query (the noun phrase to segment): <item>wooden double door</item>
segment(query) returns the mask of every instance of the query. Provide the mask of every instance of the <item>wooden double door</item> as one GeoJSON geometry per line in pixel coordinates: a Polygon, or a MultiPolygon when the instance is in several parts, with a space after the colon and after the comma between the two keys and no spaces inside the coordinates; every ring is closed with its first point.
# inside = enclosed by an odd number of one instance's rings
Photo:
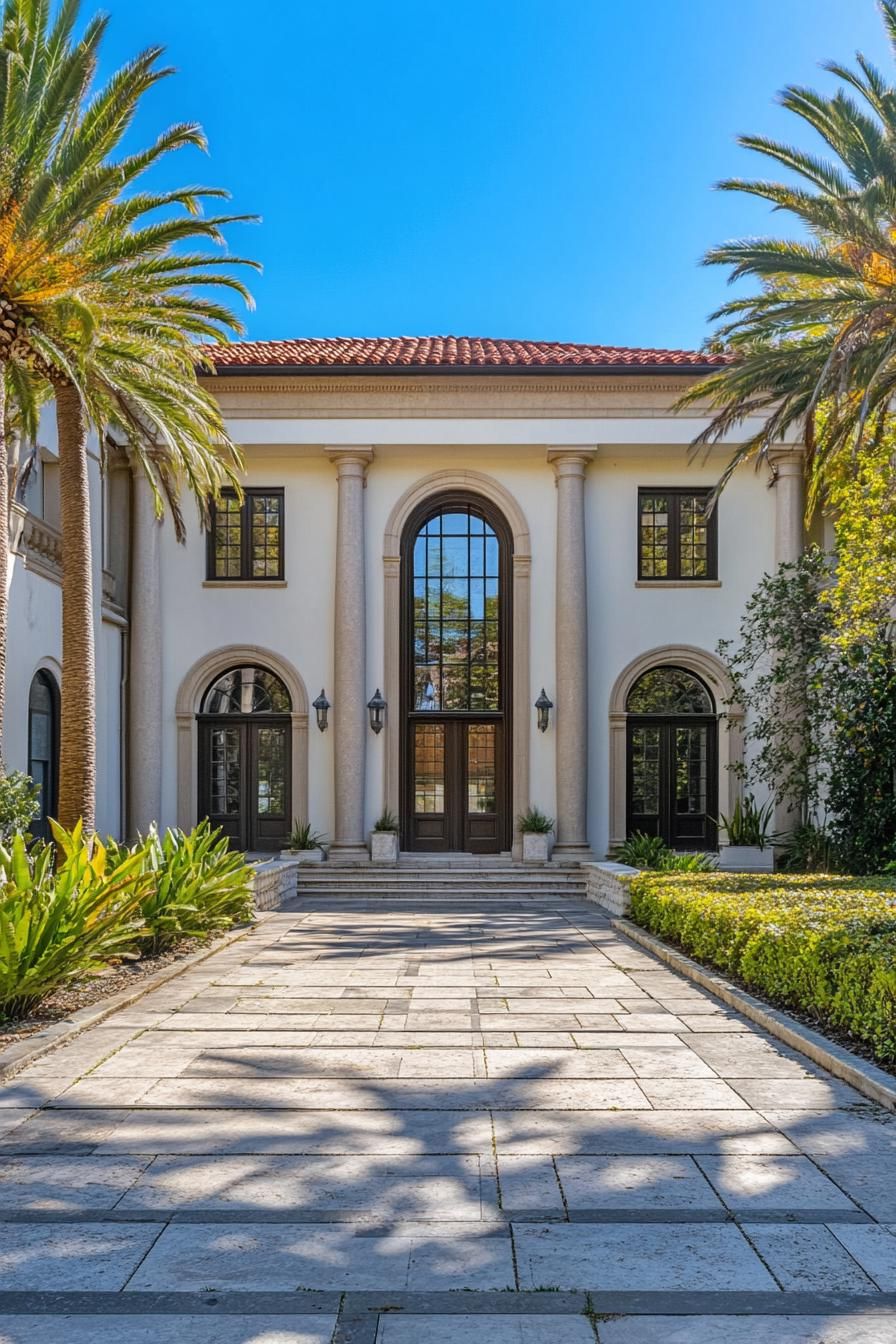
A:
{"type": "Polygon", "coordinates": [[[717,720],[713,717],[688,716],[679,718],[630,718],[628,722],[628,771],[627,790],[628,834],[639,832],[660,836],[674,850],[714,849],[717,842],[717,720]]]}
{"type": "Polygon", "coordinates": [[[499,853],[507,844],[507,789],[504,746],[504,725],[500,720],[462,717],[435,718],[424,714],[409,719],[407,793],[405,804],[405,846],[411,850],[437,852],[499,853]]]}
{"type": "Polygon", "coordinates": [[[228,715],[217,718],[201,718],[199,724],[199,812],[224,832],[234,847],[246,851],[276,851],[288,845],[291,823],[291,743],[290,720],[285,718],[228,715]]]}

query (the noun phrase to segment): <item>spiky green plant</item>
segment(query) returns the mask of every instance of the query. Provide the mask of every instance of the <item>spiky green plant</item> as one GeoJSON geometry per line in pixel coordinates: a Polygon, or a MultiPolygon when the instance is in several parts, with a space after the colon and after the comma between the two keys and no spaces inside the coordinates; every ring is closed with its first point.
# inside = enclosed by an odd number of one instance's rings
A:
{"type": "Polygon", "coordinates": [[[0,1017],[22,1016],[63,984],[101,969],[110,959],[129,954],[142,924],[140,906],[152,882],[145,870],[141,854],[111,854],[97,839],[87,840],[79,823],[71,833],[51,822],[58,852],[52,845],[38,845],[29,850],[21,833],[15,836],[9,846],[0,846],[0,1017]]]}

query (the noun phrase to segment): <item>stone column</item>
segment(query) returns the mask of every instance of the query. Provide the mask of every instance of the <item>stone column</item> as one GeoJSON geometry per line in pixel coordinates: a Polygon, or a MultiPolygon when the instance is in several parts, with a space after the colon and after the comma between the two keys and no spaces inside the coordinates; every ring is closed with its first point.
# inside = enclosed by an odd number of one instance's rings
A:
{"type": "Polygon", "coordinates": [[[801,452],[784,450],[779,453],[773,453],[771,459],[775,472],[775,559],[777,565],[797,561],[804,549],[805,489],[803,456],[801,452]]]}
{"type": "MultiPolygon", "coordinates": [[[[802,452],[783,448],[770,456],[775,473],[774,491],[775,499],[775,566],[792,563],[799,559],[804,549],[805,523],[805,492],[804,461],[802,452]]],[[[774,822],[775,831],[784,834],[794,829],[801,819],[798,800],[783,798],[776,803],[774,822]]],[[[802,716],[794,707],[788,716],[793,720],[793,734],[799,734],[802,726],[802,716]]]]}
{"type": "Polygon", "coordinates": [[[366,672],[366,635],[364,494],[366,470],[373,455],[371,447],[327,448],[327,454],[336,465],[338,485],[335,591],[333,728],[335,788],[335,818],[332,850],[334,858],[354,859],[367,857],[364,823],[366,738],[368,727],[366,672]]]}
{"type": "Polygon", "coordinates": [[[592,858],[587,835],[587,753],[589,692],[587,658],[588,628],[584,493],[584,473],[596,450],[585,446],[553,449],[547,454],[555,473],[557,493],[556,603],[556,696],[556,758],[557,858],[592,858]]]}
{"type": "Polygon", "coordinates": [[[161,522],[156,516],[153,489],[140,467],[134,469],[131,514],[131,555],[129,625],[127,776],[128,781],[127,832],[132,836],[138,832],[145,834],[150,824],[160,820],[162,767],[161,754],[163,731],[161,652],[162,642],[161,581],[161,522]]]}

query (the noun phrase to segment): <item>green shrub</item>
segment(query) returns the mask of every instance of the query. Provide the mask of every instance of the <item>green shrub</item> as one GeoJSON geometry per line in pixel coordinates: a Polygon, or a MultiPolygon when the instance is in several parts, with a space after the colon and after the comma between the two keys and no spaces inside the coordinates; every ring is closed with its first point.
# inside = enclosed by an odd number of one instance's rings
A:
{"type": "Polygon", "coordinates": [[[614,857],[616,861],[638,869],[668,872],[677,871],[699,872],[712,871],[716,865],[716,860],[703,852],[678,852],[668,847],[662,837],[641,832],[636,832],[619,847],[614,857]]]}
{"type": "Polygon", "coordinates": [[[16,771],[6,774],[0,762],[0,844],[6,844],[15,834],[27,834],[30,822],[36,817],[40,809],[39,799],[40,789],[26,774],[16,771]]]}
{"type": "Polygon", "coordinates": [[[518,826],[521,833],[538,834],[550,834],[554,828],[554,820],[541,811],[538,807],[530,805],[526,812],[520,815],[518,819],[518,826]]]}
{"type": "Polygon", "coordinates": [[[58,867],[54,867],[57,856],[54,846],[38,844],[29,851],[21,834],[14,837],[9,847],[0,846],[0,1016],[21,1016],[66,982],[89,974],[132,949],[141,924],[140,907],[151,880],[144,871],[141,855],[110,853],[96,838],[90,843],[84,840],[80,822],[70,834],[53,822],[53,834],[60,852],[58,867]]]}
{"type": "Polygon", "coordinates": [[[718,824],[727,832],[727,843],[732,846],[756,847],[762,850],[774,838],[771,831],[774,814],[774,802],[770,800],[762,806],[757,805],[751,793],[742,798],[738,798],[730,816],[721,815],[718,824]]]}
{"type": "Polygon", "coordinates": [[[643,873],[631,879],[632,918],[643,927],[678,945],[695,958],[737,976],[743,983],[777,1002],[805,1012],[867,1044],[882,1063],[896,1062],[896,878],[865,879],[810,876],[709,875],[698,879],[643,873]]]}
{"type": "Polygon", "coordinates": [[[389,808],[385,808],[382,813],[373,826],[374,831],[380,833],[397,833],[400,828],[399,820],[389,808]]]}
{"type": "Polygon", "coordinates": [[[225,837],[205,819],[189,833],[174,829],[168,830],[161,839],[155,829],[132,850],[149,880],[149,889],[142,900],[141,911],[145,927],[140,936],[141,946],[150,953],[156,953],[185,938],[199,938],[251,919],[253,910],[251,868],[240,853],[231,849],[225,837]]]}
{"type": "Polygon", "coordinates": [[[290,838],[290,848],[302,851],[318,849],[323,849],[326,839],[326,834],[317,832],[313,829],[310,822],[301,822],[295,818],[290,838]]]}

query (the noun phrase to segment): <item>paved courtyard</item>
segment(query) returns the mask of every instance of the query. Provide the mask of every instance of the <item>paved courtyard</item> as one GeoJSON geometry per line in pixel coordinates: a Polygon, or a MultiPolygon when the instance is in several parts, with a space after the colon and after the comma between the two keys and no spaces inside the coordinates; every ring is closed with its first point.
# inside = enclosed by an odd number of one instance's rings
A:
{"type": "Polygon", "coordinates": [[[19,1075],[0,1092],[0,1335],[4,1344],[477,1344],[890,1344],[896,1339],[896,1119],[771,1039],[616,934],[596,908],[581,901],[392,902],[372,899],[295,905],[19,1075]]]}

